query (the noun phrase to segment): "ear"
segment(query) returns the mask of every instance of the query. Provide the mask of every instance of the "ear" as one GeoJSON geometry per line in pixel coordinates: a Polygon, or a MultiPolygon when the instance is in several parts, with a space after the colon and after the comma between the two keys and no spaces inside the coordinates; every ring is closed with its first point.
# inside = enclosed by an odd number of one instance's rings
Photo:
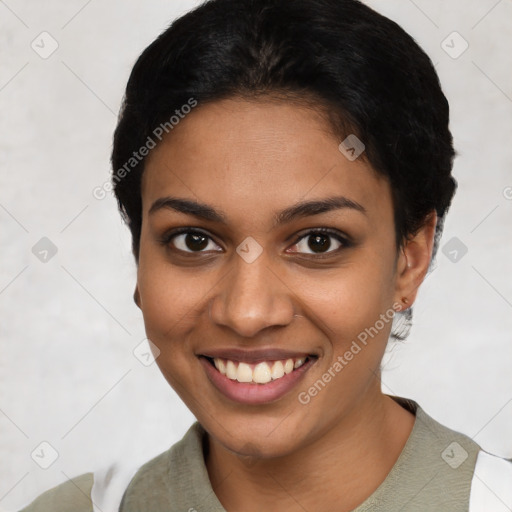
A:
{"type": "Polygon", "coordinates": [[[140,294],[138,289],[138,285],[136,285],[133,297],[135,303],[140,309],[141,307],[140,294]]]}
{"type": "Polygon", "coordinates": [[[406,241],[404,246],[399,253],[397,264],[397,273],[395,291],[395,301],[400,304],[405,304],[401,309],[406,309],[412,305],[415,300],[419,287],[426,276],[432,255],[437,219],[436,211],[432,210],[427,216],[424,223],[417,233],[406,241]],[[406,302],[402,300],[405,298],[406,302]]]}

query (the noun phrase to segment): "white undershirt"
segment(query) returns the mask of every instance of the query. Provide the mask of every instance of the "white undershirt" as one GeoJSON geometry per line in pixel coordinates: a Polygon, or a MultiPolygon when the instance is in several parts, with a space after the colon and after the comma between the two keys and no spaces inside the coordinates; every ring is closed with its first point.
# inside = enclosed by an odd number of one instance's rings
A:
{"type": "Polygon", "coordinates": [[[471,487],[470,502],[469,512],[512,512],[512,462],[490,454],[480,449],[477,459],[471,487]]]}

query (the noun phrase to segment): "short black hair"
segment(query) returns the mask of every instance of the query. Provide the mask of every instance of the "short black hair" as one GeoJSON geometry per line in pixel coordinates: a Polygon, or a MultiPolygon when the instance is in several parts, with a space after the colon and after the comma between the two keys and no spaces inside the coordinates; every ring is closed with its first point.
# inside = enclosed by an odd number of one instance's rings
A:
{"type": "Polygon", "coordinates": [[[145,146],[158,126],[172,127],[169,118],[192,100],[200,104],[236,97],[248,99],[266,96],[290,102],[305,102],[323,113],[341,142],[349,134],[355,134],[365,145],[363,156],[375,171],[389,180],[392,192],[397,249],[423,225],[429,213],[434,209],[438,216],[433,253],[435,257],[446,214],[458,185],[451,174],[455,153],[449,125],[449,106],[431,60],[415,41],[399,25],[356,0],[208,0],[177,19],[145,49],[136,62],[129,78],[114,137],[111,161],[113,169],[112,181],[120,212],[132,234],[132,251],[138,265],[142,219],[141,181],[145,159],[133,160],[133,152],[145,146]]]}

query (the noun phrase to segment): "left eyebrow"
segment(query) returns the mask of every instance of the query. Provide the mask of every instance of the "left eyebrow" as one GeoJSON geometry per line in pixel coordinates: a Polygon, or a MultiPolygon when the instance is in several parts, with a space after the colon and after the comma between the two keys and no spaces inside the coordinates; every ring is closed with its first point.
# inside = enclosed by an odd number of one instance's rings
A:
{"type": "MultiPolygon", "coordinates": [[[[302,201],[284,209],[273,216],[273,227],[288,223],[298,218],[302,218],[317,215],[335,210],[346,209],[351,209],[367,215],[367,210],[363,205],[344,196],[336,196],[318,200],[302,201]]],[[[153,203],[148,212],[150,215],[159,210],[164,209],[171,209],[178,212],[194,216],[201,219],[227,225],[227,215],[221,210],[216,210],[213,206],[189,199],[167,196],[158,199],[153,203]]]]}
{"type": "Polygon", "coordinates": [[[336,196],[318,200],[302,201],[277,213],[274,217],[274,227],[291,221],[297,218],[301,218],[320,214],[335,210],[346,209],[351,209],[367,215],[367,211],[363,205],[344,196],[336,196]]]}

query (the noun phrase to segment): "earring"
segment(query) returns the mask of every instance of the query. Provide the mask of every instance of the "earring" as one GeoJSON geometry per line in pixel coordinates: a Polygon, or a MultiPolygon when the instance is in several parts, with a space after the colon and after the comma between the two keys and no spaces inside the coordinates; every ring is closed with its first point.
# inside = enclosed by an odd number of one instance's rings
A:
{"type": "Polygon", "coordinates": [[[401,299],[404,304],[408,304],[409,302],[409,301],[406,297],[402,297],[402,299],[401,299]]]}

